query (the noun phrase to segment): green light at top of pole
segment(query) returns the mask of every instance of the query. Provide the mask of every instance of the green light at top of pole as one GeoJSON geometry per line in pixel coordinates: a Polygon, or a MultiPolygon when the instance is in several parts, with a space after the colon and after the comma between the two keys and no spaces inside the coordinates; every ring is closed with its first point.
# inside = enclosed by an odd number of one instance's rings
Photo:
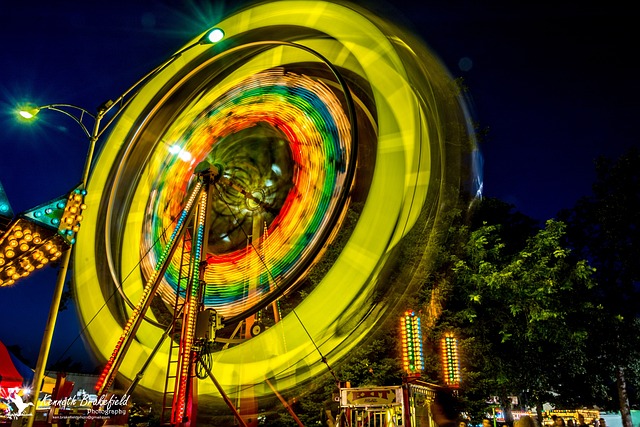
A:
{"type": "Polygon", "coordinates": [[[225,35],[223,30],[219,28],[214,28],[210,31],[209,31],[204,40],[210,43],[216,43],[220,41],[224,38],[224,34],[225,35]]]}

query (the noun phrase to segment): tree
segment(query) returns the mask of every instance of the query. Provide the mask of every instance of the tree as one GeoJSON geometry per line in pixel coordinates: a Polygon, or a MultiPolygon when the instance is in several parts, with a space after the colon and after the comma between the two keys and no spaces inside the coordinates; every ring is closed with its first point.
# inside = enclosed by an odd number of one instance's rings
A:
{"type": "MultiPolygon", "coordinates": [[[[487,397],[498,396],[504,409],[509,409],[511,396],[518,396],[537,406],[540,412],[542,403],[555,400],[555,394],[562,389],[561,372],[581,373],[587,334],[584,313],[590,309],[590,303],[580,296],[593,285],[591,278],[593,270],[586,262],[573,259],[569,250],[560,245],[566,226],[561,222],[549,220],[545,227],[532,236],[522,239],[524,247],[514,247],[516,240],[510,232],[511,247],[506,246],[501,236],[501,226],[484,224],[474,231],[464,225],[454,228],[451,234],[455,240],[449,252],[449,258],[440,264],[441,268],[450,268],[451,274],[440,277],[436,286],[430,289],[430,305],[434,304],[433,299],[436,295],[442,308],[431,337],[434,345],[444,330],[453,330],[460,338],[463,370],[464,398],[477,418],[487,410],[487,397]]],[[[518,217],[523,231],[530,229],[531,223],[518,217]]]]}
{"type": "MultiPolygon", "coordinates": [[[[593,295],[599,303],[592,315],[592,344],[595,350],[592,366],[598,380],[596,386],[607,385],[607,378],[615,379],[618,401],[616,406],[621,410],[623,427],[632,427],[628,394],[628,380],[638,377],[638,361],[640,357],[640,324],[638,320],[640,295],[640,219],[640,152],[634,147],[616,161],[603,157],[596,160],[596,180],[592,187],[592,195],[581,198],[571,210],[563,211],[560,215],[569,225],[567,240],[569,245],[597,269],[596,279],[599,284],[593,295]]],[[[606,393],[606,387],[594,387],[596,392],[601,389],[600,396],[606,393]]],[[[601,404],[611,404],[602,398],[601,404]]]]}

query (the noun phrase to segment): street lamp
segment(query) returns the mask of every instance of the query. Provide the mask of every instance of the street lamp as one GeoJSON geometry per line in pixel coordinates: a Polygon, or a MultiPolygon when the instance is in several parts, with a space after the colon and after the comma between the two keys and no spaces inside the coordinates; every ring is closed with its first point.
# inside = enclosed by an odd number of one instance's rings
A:
{"type": "MultiPolygon", "coordinates": [[[[65,281],[71,257],[72,247],[70,247],[63,255],[55,286],[53,295],[36,366],[32,386],[34,397],[33,414],[28,420],[28,427],[32,427],[37,413],[37,406],[41,385],[44,375],[56,322],[65,281]]],[[[100,125],[102,119],[112,105],[107,107],[102,106],[95,115],[80,107],[68,104],[51,104],[27,110],[23,108],[19,113],[24,119],[34,119],[39,112],[46,109],[63,113],[78,123],[89,139],[89,146],[83,170],[81,182],[79,188],[85,191],[96,142],[101,134],[100,125]],[[83,121],[85,116],[92,117],[94,122],[91,133],[83,121]]]]}
{"type": "MultiPolygon", "coordinates": [[[[51,110],[68,116],[80,126],[89,142],[89,146],[84,165],[81,181],[79,187],[83,199],[86,192],[86,187],[97,141],[129,103],[137,93],[136,89],[163,70],[184,53],[196,46],[216,43],[223,39],[224,33],[220,28],[212,28],[199,40],[181,49],[141,78],[114,101],[110,100],[102,104],[94,114],[83,108],[72,104],[51,104],[40,106],[28,106],[19,108],[18,113],[22,119],[33,121],[42,110],[51,110]],[[117,107],[117,110],[109,120],[102,126],[102,122],[106,115],[117,107]]],[[[32,417],[28,417],[28,427],[32,427],[36,416],[37,404],[47,362],[64,285],[71,257],[72,246],[62,255],[60,270],[59,270],[48,317],[34,374],[32,389],[34,397],[32,417]]]]}

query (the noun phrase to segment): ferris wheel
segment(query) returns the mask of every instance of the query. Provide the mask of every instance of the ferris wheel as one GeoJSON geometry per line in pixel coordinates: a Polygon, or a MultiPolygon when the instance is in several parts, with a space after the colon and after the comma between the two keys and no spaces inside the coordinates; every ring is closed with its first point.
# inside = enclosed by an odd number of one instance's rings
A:
{"type": "Polygon", "coordinates": [[[74,283],[79,313],[94,352],[107,363],[99,387],[102,392],[117,378],[180,399],[180,377],[190,378],[194,354],[204,373],[195,379],[198,394],[259,397],[290,390],[328,373],[398,308],[403,298],[415,290],[429,268],[430,255],[446,222],[444,212],[456,201],[473,148],[468,115],[458,89],[436,56],[418,38],[362,8],[325,1],[281,1],[247,7],[215,24],[219,41],[202,43],[209,31],[192,41],[149,79],[119,116],[94,165],[87,189],[85,216],[74,254],[74,283]]]}

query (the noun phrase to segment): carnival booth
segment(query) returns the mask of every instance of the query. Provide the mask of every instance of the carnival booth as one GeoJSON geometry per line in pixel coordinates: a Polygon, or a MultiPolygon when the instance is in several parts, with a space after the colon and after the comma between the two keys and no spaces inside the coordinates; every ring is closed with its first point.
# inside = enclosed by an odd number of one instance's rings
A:
{"type": "Polygon", "coordinates": [[[33,376],[33,372],[25,364],[21,362],[10,353],[4,344],[0,340],[0,388],[7,389],[12,388],[21,387],[26,383],[31,383],[33,376]]]}
{"type": "Polygon", "coordinates": [[[21,362],[13,355],[8,350],[4,344],[0,340],[0,423],[4,421],[5,416],[15,413],[20,414],[28,405],[25,401],[25,395],[29,391],[24,387],[29,385],[33,378],[33,371],[28,366],[21,362]]]}

